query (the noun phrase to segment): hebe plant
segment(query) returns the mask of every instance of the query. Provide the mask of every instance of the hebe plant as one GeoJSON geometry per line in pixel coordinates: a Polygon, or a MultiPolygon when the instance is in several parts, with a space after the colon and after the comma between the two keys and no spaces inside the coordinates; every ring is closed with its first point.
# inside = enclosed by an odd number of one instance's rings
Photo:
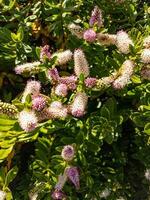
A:
{"type": "MultiPolygon", "coordinates": [[[[0,102],[0,134],[0,159],[2,164],[0,176],[1,192],[0,196],[4,199],[71,199],[88,199],[92,200],[99,199],[137,199],[136,194],[139,182],[144,179],[144,173],[146,168],[145,178],[149,179],[149,157],[148,152],[149,148],[148,143],[150,113],[149,112],[149,88],[150,40],[147,29],[144,34],[134,28],[128,33],[124,30],[120,30],[111,34],[104,28],[102,12],[96,5],[89,19],[89,23],[85,23],[84,29],[76,22],[68,24],[68,28],[73,36],[69,36],[72,40],[77,41],[76,49],[56,51],[50,49],[47,44],[40,48],[36,47],[37,60],[29,63],[22,63],[17,65],[14,70],[18,76],[26,77],[30,77],[27,81],[24,91],[13,100],[12,104],[8,103],[0,102]],[[139,175],[138,180],[133,180],[137,175],[139,175]],[[30,150],[29,156],[25,154],[30,150]]],[[[141,198],[146,199],[147,186],[145,181],[142,194],[138,194],[141,198]]],[[[21,33],[20,29],[17,34],[13,35],[13,39],[18,38],[21,33]]],[[[115,3],[124,3],[118,1],[115,3]]]]}

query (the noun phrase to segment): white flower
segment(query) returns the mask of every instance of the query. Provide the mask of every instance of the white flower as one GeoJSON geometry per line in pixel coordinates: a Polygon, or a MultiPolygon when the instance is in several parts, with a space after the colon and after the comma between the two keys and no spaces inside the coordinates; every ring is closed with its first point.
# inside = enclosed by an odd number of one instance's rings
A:
{"type": "Polygon", "coordinates": [[[0,200],[5,200],[6,196],[6,193],[4,191],[0,190],[0,200]]]}
{"type": "Polygon", "coordinates": [[[20,112],[18,118],[19,123],[21,128],[27,132],[30,132],[34,130],[37,126],[37,118],[34,112],[32,111],[28,111],[24,110],[20,112]]]}
{"type": "Polygon", "coordinates": [[[142,62],[147,64],[150,63],[150,49],[144,49],[141,55],[141,58],[142,62]]]}
{"type": "Polygon", "coordinates": [[[17,65],[15,68],[16,75],[17,74],[27,73],[32,72],[30,73],[34,72],[32,73],[38,73],[39,71],[38,65],[39,67],[40,63],[39,61],[36,61],[32,63],[26,63],[21,65],[17,65]]]}
{"type": "Polygon", "coordinates": [[[150,48],[150,36],[149,36],[145,38],[143,42],[143,46],[146,48],[150,48]]]}
{"type": "Polygon", "coordinates": [[[109,189],[107,188],[105,188],[100,194],[100,196],[99,194],[100,198],[107,198],[110,194],[111,193],[109,189]]]}
{"type": "Polygon", "coordinates": [[[116,45],[120,52],[126,54],[128,54],[130,52],[130,48],[129,48],[131,44],[133,47],[133,42],[132,41],[129,37],[127,33],[123,31],[119,31],[117,34],[117,38],[116,45]]]}
{"type": "Polygon", "coordinates": [[[59,65],[63,65],[67,63],[71,60],[72,60],[72,56],[73,56],[72,52],[69,50],[68,50],[61,52],[57,52],[53,54],[51,58],[54,58],[52,57],[57,56],[57,64],[59,65]]]}

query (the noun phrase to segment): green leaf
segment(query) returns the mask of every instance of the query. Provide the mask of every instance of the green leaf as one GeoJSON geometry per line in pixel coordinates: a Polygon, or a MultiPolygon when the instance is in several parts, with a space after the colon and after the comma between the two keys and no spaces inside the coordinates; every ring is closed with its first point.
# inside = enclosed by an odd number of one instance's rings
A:
{"type": "Polygon", "coordinates": [[[150,135],[150,123],[147,123],[144,128],[144,132],[149,135],[150,135]]]}
{"type": "Polygon", "coordinates": [[[7,173],[5,181],[5,187],[6,187],[13,181],[16,176],[18,172],[18,167],[16,166],[14,167],[7,173]]]}

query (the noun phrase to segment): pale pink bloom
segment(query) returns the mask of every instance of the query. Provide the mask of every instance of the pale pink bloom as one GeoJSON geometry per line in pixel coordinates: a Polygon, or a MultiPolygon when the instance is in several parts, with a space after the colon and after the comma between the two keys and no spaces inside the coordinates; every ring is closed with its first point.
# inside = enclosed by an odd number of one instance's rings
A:
{"type": "Polygon", "coordinates": [[[41,85],[39,81],[29,80],[31,81],[28,81],[24,91],[23,94],[22,99],[22,103],[24,103],[26,99],[27,95],[31,94],[29,95],[35,95],[35,96],[39,94],[40,93],[41,85]]]}
{"type": "Polygon", "coordinates": [[[85,78],[86,77],[89,75],[89,66],[84,54],[82,50],[80,49],[76,49],[74,53],[74,67],[75,75],[76,73],[77,77],[80,77],[81,74],[83,74],[85,78]]]}
{"type": "Polygon", "coordinates": [[[0,200],[5,200],[6,196],[6,192],[2,191],[1,189],[0,192],[0,200]]]}
{"type": "Polygon", "coordinates": [[[87,105],[88,99],[88,95],[87,97],[86,93],[82,92],[78,92],[75,96],[74,100],[71,106],[71,114],[76,117],[82,117],[85,113],[87,105]]]}
{"type": "Polygon", "coordinates": [[[73,90],[77,89],[76,88],[76,85],[77,77],[73,75],[69,76],[63,77],[60,77],[59,82],[67,85],[68,89],[73,90]]]}
{"type": "Polygon", "coordinates": [[[150,49],[144,49],[141,55],[141,59],[143,63],[149,64],[150,62],[150,49]]]}
{"type": "Polygon", "coordinates": [[[64,186],[67,180],[67,177],[65,173],[63,175],[61,174],[59,175],[57,184],[55,185],[55,189],[60,191],[60,189],[61,191],[64,186]]]}
{"type": "Polygon", "coordinates": [[[74,166],[70,167],[67,167],[65,170],[65,172],[68,178],[75,186],[77,190],[80,188],[80,185],[79,172],[77,168],[78,167],[72,167],[74,166]]]}
{"type": "Polygon", "coordinates": [[[59,74],[57,70],[57,68],[52,68],[54,69],[49,69],[47,74],[49,79],[55,82],[57,82],[59,79],[59,74]]]}
{"type": "Polygon", "coordinates": [[[150,65],[149,65],[142,67],[141,71],[141,75],[143,79],[145,79],[150,80],[150,65]]]}
{"type": "Polygon", "coordinates": [[[96,38],[96,34],[94,30],[90,29],[89,29],[85,31],[83,37],[87,42],[94,42],[96,38]]]}
{"type": "Polygon", "coordinates": [[[62,157],[65,161],[69,161],[73,160],[74,154],[75,156],[75,151],[73,146],[71,145],[67,145],[63,147],[65,148],[62,149],[61,155],[62,157]]]}
{"type": "Polygon", "coordinates": [[[68,28],[72,34],[76,36],[81,39],[82,37],[83,39],[83,30],[80,26],[73,23],[71,23],[68,27],[68,28]]]}
{"type": "Polygon", "coordinates": [[[89,25],[92,27],[96,22],[100,28],[103,24],[102,13],[98,6],[95,6],[91,14],[90,20],[89,23],[89,25]]]}
{"type": "Polygon", "coordinates": [[[98,42],[102,45],[112,45],[116,44],[116,42],[117,36],[113,34],[109,34],[97,33],[97,38],[98,42]]]}
{"type": "Polygon", "coordinates": [[[149,182],[150,180],[150,169],[146,169],[145,173],[145,177],[149,182]]]}
{"type": "Polygon", "coordinates": [[[29,132],[33,131],[37,126],[37,121],[38,121],[36,116],[34,112],[32,111],[28,111],[24,110],[20,112],[18,118],[18,119],[20,126],[24,131],[29,132]]]}
{"type": "Polygon", "coordinates": [[[62,102],[58,101],[53,101],[50,105],[51,108],[62,108],[63,107],[62,102]]]}
{"type": "Polygon", "coordinates": [[[150,36],[149,36],[145,38],[143,44],[144,47],[146,48],[150,48],[150,36]]]}
{"type": "Polygon", "coordinates": [[[40,61],[44,61],[46,59],[50,60],[51,58],[51,53],[49,51],[49,45],[44,45],[46,46],[42,47],[40,54],[40,61]]]}
{"type": "Polygon", "coordinates": [[[133,43],[131,39],[130,39],[128,34],[124,31],[119,31],[117,34],[117,38],[116,45],[118,49],[121,53],[128,54],[130,51],[130,45],[134,46],[133,45],[133,43]]]}
{"type": "Polygon", "coordinates": [[[116,79],[114,81],[112,84],[113,88],[116,89],[121,89],[125,87],[128,83],[129,82],[131,77],[133,73],[134,67],[135,66],[133,61],[127,60],[126,60],[121,67],[120,71],[121,75],[116,79]]]}
{"type": "Polygon", "coordinates": [[[85,83],[86,87],[90,88],[94,88],[92,87],[96,86],[97,80],[98,79],[90,77],[85,79],[85,83]]]}
{"type": "Polygon", "coordinates": [[[39,96],[32,96],[32,106],[33,110],[39,111],[43,110],[46,105],[46,100],[43,96],[37,95],[39,96]]]}
{"type": "Polygon", "coordinates": [[[63,83],[59,84],[58,84],[55,89],[55,93],[56,95],[64,97],[67,96],[68,92],[68,88],[66,84],[61,84],[63,83]]]}
{"type": "Polygon", "coordinates": [[[56,61],[58,65],[63,65],[67,63],[71,60],[72,60],[73,55],[71,51],[69,50],[68,50],[61,52],[57,52],[52,55],[52,59],[55,55],[57,57],[56,61]]]}
{"type": "Polygon", "coordinates": [[[52,196],[51,194],[52,199],[57,200],[65,200],[66,199],[66,195],[60,190],[55,190],[54,192],[53,190],[52,196]]]}
{"type": "Polygon", "coordinates": [[[39,72],[39,68],[40,62],[38,61],[36,61],[32,63],[27,63],[19,65],[16,66],[15,69],[16,74],[28,73],[32,72],[30,73],[38,73],[39,72]]]}
{"type": "Polygon", "coordinates": [[[58,119],[62,118],[66,118],[68,114],[68,111],[66,107],[58,108],[60,107],[51,107],[51,105],[48,109],[48,112],[51,118],[56,119],[54,118],[58,119]]]}

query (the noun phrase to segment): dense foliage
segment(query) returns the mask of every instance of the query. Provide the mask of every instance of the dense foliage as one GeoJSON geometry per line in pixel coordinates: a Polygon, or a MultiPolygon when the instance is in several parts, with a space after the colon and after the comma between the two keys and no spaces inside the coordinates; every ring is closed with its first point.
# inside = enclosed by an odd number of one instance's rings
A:
{"type": "Polygon", "coordinates": [[[44,200],[57,199],[80,200],[86,199],[93,200],[105,199],[112,200],[148,200],[150,196],[149,186],[150,176],[150,95],[150,6],[149,1],[137,0],[43,0],[0,0],[0,137],[0,199],[29,200],[44,200]]]}

